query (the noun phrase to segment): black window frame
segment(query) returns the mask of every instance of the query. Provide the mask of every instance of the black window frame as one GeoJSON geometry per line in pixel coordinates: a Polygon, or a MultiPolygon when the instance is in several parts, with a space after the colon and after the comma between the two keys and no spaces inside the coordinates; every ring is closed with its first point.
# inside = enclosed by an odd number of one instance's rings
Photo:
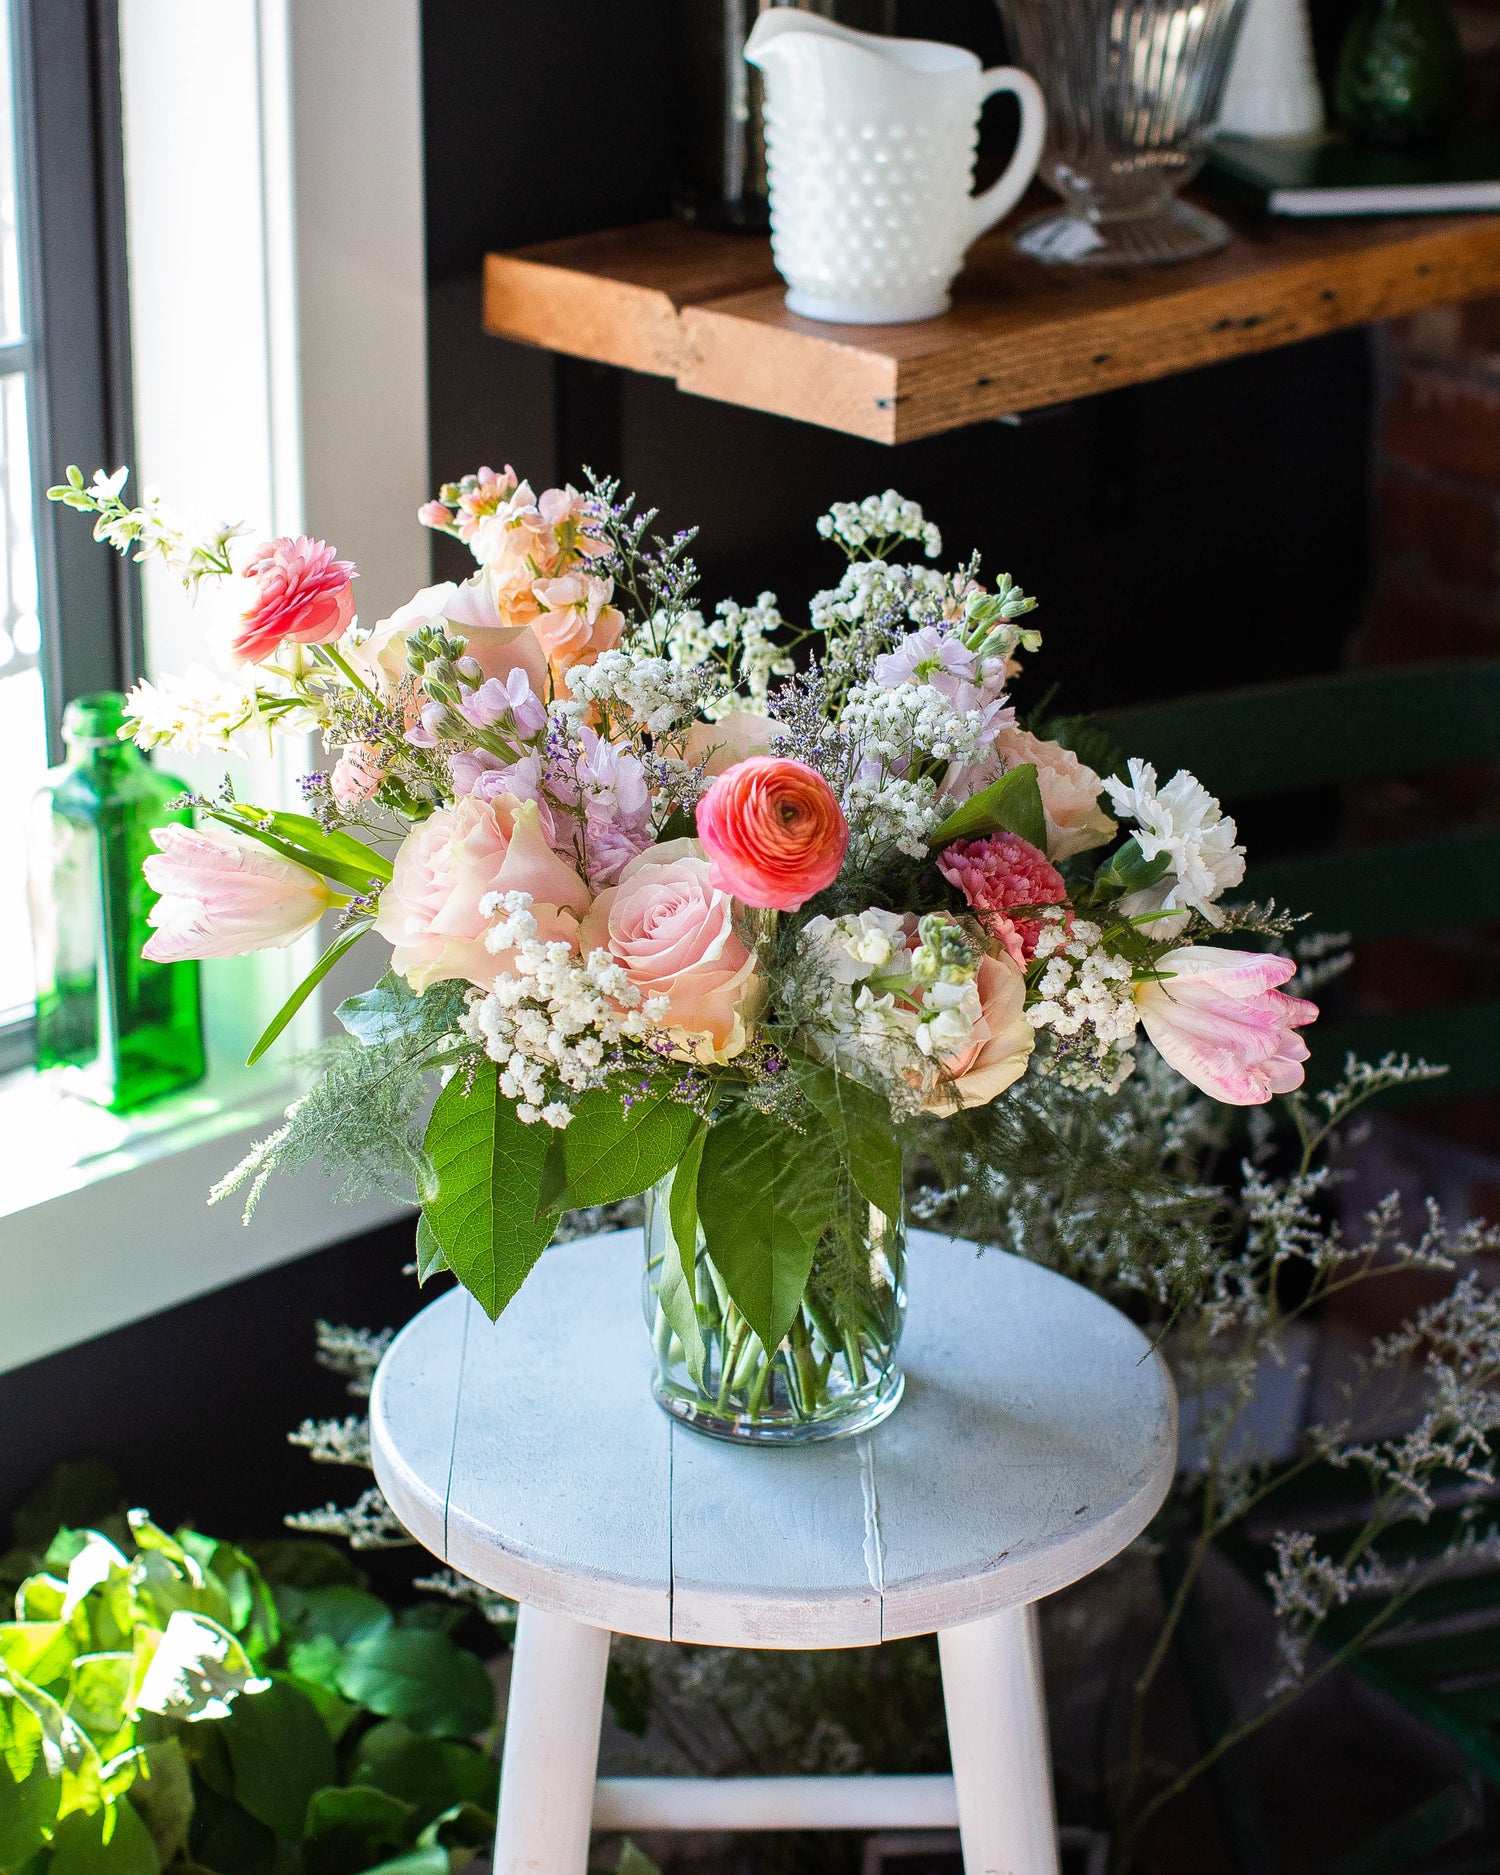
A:
{"type": "MultiPolygon", "coordinates": [[[[9,10],[15,97],[17,201],[24,336],[16,345],[0,347],[0,370],[26,372],[34,531],[42,638],[40,655],[50,760],[62,757],[61,718],[67,700],[94,691],[124,688],[143,672],[139,573],[131,563],[99,547],[78,515],[46,500],[46,491],[75,462],[87,473],[133,460],[133,425],[118,0],[0,0],[9,10]]],[[[34,1059],[34,1022],[24,1020],[0,1028],[0,1072],[34,1059]]]]}

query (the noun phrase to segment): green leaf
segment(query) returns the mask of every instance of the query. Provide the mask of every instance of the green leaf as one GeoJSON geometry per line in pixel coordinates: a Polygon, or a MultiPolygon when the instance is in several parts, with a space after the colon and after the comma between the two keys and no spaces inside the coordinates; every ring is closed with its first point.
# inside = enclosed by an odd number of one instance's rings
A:
{"type": "Polygon", "coordinates": [[[439,1844],[421,1846],[393,1860],[385,1861],[365,1871],[365,1875],[450,1875],[451,1863],[448,1851],[439,1844]]]}
{"type": "Polygon", "coordinates": [[[662,1870],[627,1838],[623,1843],[620,1858],[614,1875],[662,1875],[662,1870]]]}
{"type": "Polygon", "coordinates": [[[973,797],[961,804],[928,836],[928,847],[934,850],[962,839],[978,838],[998,830],[1010,831],[1046,853],[1046,825],[1035,765],[1027,763],[1011,769],[973,797]]]}
{"type": "Polygon", "coordinates": [[[446,1272],[449,1268],[445,1253],[424,1213],[419,1213],[415,1242],[416,1268],[419,1286],[425,1285],[431,1277],[446,1272]]]}
{"type": "Polygon", "coordinates": [[[130,1789],[129,1800],[146,1825],[160,1860],[165,1864],[186,1847],[194,1811],[194,1798],[191,1774],[179,1739],[171,1736],[152,1743],[142,1751],[137,1779],[130,1789]]]}
{"type": "Polygon", "coordinates": [[[435,1034],[441,1025],[435,1022],[435,1012],[444,1018],[447,1026],[452,1026],[463,1011],[469,987],[466,983],[445,980],[434,984],[420,995],[413,991],[402,976],[388,969],[371,989],[346,998],[335,1010],[340,1022],[347,1032],[369,1047],[402,1040],[414,1036],[435,1034]]]}
{"type": "Polygon", "coordinates": [[[63,1817],[56,1829],[48,1875],[158,1875],[161,1864],[146,1825],[128,1802],[121,1802],[92,1812],[75,1811],[63,1817]]]}
{"type": "Polygon", "coordinates": [[[0,1665],[45,1689],[67,1674],[79,1645],[71,1622],[45,1621],[0,1623],[0,1665]]]}
{"type": "Polygon", "coordinates": [[[1150,860],[1144,859],[1137,839],[1133,837],[1123,844],[1111,858],[1108,864],[1096,873],[1094,883],[1096,889],[1118,887],[1122,892],[1131,893],[1145,889],[1165,876],[1172,863],[1171,853],[1160,853],[1150,860]]]}
{"type": "Polygon", "coordinates": [[[494,1760],[470,1746],[416,1733],[394,1718],[373,1726],[359,1741],[358,1756],[352,1775],[355,1781],[388,1792],[414,1807],[419,1828],[456,1805],[473,1803],[493,1812],[498,1798],[498,1766],[494,1760]]]}
{"type": "Polygon", "coordinates": [[[382,1790],[357,1785],[346,1787],[330,1787],[315,1792],[308,1806],[305,1833],[304,1865],[309,1875],[356,1875],[370,1866],[373,1859],[405,1845],[412,1833],[413,1807],[382,1790]]]}
{"type": "Polygon", "coordinates": [[[903,1204],[902,1154],[885,1098],[829,1065],[811,1065],[801,1076],[802,1089],[827,1123],[840,1157],[859,1193],[886,1218],[900,1218],[903,1204]]]}
{"type": "Polygon", "coordinates": [[[314,817],[286,812],[271,812],[242,802],[221,806],[207,806],[200,810],[227,827],[253,838],[291,860],[361,894],[368,892],[373,882],[387,883],[392,875],[392,861],[347,833],[324,830],[314,817]]]}
{"type": "Polygon", "coordinates": [[[537,1215],[537,1196],[552,1130],[541,1123],[527,1127],[516,1116],[514,1103],[498,1095],[496,1064],[482,1059],[471,1075],[460,1070],[437,1097],[424,1142],[437,1182],[437,1194],[424,1206],[424,1216],[453,1273],[494,1320],[500,1314],[551,1239],[556,1226],[556,1214],[537,1215]]]}
{"type": "Polygon", "coordinates": [[[342,1647],[370,1638],[389,1629],[394,1621],[387,1603],[364,1589],[351,1585],[340,1584],[308,1590],[296,1606],[295,1618],[289,1622],[289,1629],[299,1641],[325,1637],[342,1647]]]}
{"type": "Polygon", "coordinates": [[[358,1584],[364,1580],[350,1558],[342,1549],[321,1538],[274,1538],[251,1544],[246,1552],[260,1569],[266,1581],[274,1586],[283,1616],[299,1595],[316,1588],[344,1583],[358,1584]]]}
{"type": "Polygon", "coordinates": [[[411,1731],[437,1736],[466,1737],[485,1730],[494,1719],[494,1689],[482,1662],[439,1632],[403,1628],[372,1637],[349,1649],[339,1684],[344,1695],[384,1717],[400,1719],[411,1731]]]}
{"type": "Polygon", "coordinates": [[[246,1065],[253,1066],[280,1036],[311,993],[337,963],[372,927],[372,919],[356,919],[327,947],[312,969],[293,991],[261,1034],[247,1058],[246,1065]]]}
{"type": "Polygon", "coordinates": [[[745,1108],[709,1128],[698,1180],[698,1211],[708,1251],[732,1298],[768,1352],[777,1348],[790,1327],[800,1305],[819,1239],[831,1212],[837,1181],[831,1175],[832,1141],[822,1125],[804,1134],[745,1108]]]}
{"type": "Polygon", "coordinates": [[[667,1215],[667,1240],[658,1288],[658,1299],[664,1316],[683,1347],[685,1361],[696,1383],[701,1385],[706,1355],[696,1308],[696,1258],[698,1227],[697,1185],[708,1128],[700,1121],[673,1173],[667,1215]]]}
{"type": "Polygon", "coordinates": [[[61,1781],[51,1776],[42,1746],[41,1728],[34,1716],[24,1707],[14,1708],[11,1719],[0,1706],[0,1742],[6,1747],[0,1753],[0,1869],[19,1868],[41,1847],[56,1818],[61,1792],[61,1781]],[[28,1768],[21,1770],[16,1760],[29,1760],[28,1768]]]}
{"type": "Polygon", "coordinates": [[[628,1108],[615,1084],[586,1092],[574,1102],[574,1118],[566,1128],[554,1132],[544,1164],[538,1208],[552,1212],[611,1203],[646,1191],[678,1163],[699,1117],[675,1098],[676,1080],[656,1075],[643,1091],[627,1089],[632,1095],[628,1108]]]}
{"type": "Polygon", "coordinates": [[[302,1837],[308,1804],[314,1792],[335,1780],[334,1747],[323,1721],[309,1697],[281,1676],[269,1689],[254,1696],[237,1700],[228,1718],[219,1723],[233,1773],[233,1795],[242,1808],[284,1840],[295,1842],[302,1837]]]}
{"type": "MultiPolygon", "coordinates": [[[[190,1842],[192,1858],[197,1865],[227,1875],[271,1875],[278,1863],[275,1838],[270,1830],[227,1796],[200,1784],[196,1792],[196,1802],[190,1842]]],[[[180,1871],[174,1867],[171,1875],[180,1875],[180,1871]]]]}

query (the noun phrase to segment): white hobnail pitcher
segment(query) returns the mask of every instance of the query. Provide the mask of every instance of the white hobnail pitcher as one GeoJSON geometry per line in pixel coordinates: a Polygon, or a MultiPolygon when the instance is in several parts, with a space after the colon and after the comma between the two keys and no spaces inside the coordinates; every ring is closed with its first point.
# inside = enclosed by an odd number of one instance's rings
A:
{"type": "Polygon", "coordinates": [[[948,309],[950,287],[969,245],[1016,204],[1036,170],[1045,137],[1045,107],[1040,89],[1029,75],[1012,67],[983,70],[976,55],[953,45],[868,34],[786,6],[761,13],[746,43],[745,57],[762,71],[773,256],[787,286],[788,309],[816,320],[876,324],[928,319],[948,309]],[[977,197],[970,194],[980,112],[984,99],[1001,90],[1015,94],[1021,107],[1021,128],[1016,150],[1000,179],[977,197]]]}

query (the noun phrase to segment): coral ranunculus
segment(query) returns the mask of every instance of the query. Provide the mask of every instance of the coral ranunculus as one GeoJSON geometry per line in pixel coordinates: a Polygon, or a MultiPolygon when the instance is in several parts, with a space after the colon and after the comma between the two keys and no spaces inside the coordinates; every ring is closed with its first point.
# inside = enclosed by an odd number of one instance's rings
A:
{"type": "Polygon", "coordinates": [[[746,1020],[760,997],[754,954],[734,930],[732,898],[711,882],[709,864],[698,841],[681,839],[648,848],[625,865],[618,885],[601,893],[582,922],[580,945],[584,952],[606,949],[624,969],[644,1000],[665,996],[668,1010],[658,1021],[680,1058],[723,1064],[744,1051],[747,1041],[746,1020]]]}
{"type": "Polygon", "coordinates": [[[841,806],[826,779],[808,765],[786,758],[752,757],[729,768],[713,782],[696,806],[698,835],[710,857],[712,882],[750,906],[794,912],[838,877],[850,835],[841,806]]]}
{"type": "Polygon", "coordinates": [[[319,874],[280,856],[257,841],[225,829],[202,830],[172,825],[151,832],[159,851],[143,860],[145,881],[161,896],[148,915],[154,930],[141,955],[154,962],[237,956],[264,949],[286,947],[314,926],[331,903],[331,892],[319,874]]]}
{"type": "Polygon", "coordinates": [[[579,921],[591,899],[578,874],[552,851],[540,827],[537,803],[505,795],[489,802],[470,795],[438,810],[411,830],[395,857],[392,880],[382,890],[374,929],[392,945],[392,966],[419,995],[434,982],[457,978],[487,989],[511,966],[512,952],[491,953],[484,942],[491,920],[479,907],[489,893],[528,892],[541,941],[562,940],[576,945],[579,921]]]}
{"type": "Polygon", "coordinates": [[[353,563],[339,560],[328,543],[303,536],[283,537],[259,546],[242,570],[242,576],[255,582],[256,592],[241,614],[240,628],[229,649],[239,663],[261,663],[287,641],[303,644],[331,643],[340,638],[353,619],[355,606],[351,580],[357,575],[353,563]]]}
{"type": "Polygon", "coordinates": [[[1257,1105],[1302,1085],[1308,1049],[1296,1029],[1315,1020],[1319,1012],[1312,1002],[1282,994],[1278,987],[1295,973],[1295,963],[1282,956],[1187,946],[1163,956],[1157,967],[1161,978],[1139,984],[1134,995],[1146,1033],[1164,1059],[1178,1073],[1213,1098],[1232,1105],[1257,1105]]]}

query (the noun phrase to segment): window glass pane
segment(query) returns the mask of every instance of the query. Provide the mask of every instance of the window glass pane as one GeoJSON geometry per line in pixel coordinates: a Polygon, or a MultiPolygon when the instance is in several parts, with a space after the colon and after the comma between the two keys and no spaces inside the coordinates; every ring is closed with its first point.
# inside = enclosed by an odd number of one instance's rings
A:
{"type": "MultiPolygon", "coordinates": [[[[24,375],[15,372],[0,378],[0,800],[8,804],[0,817],[0,881],[19,883],[25,876],[25,805],[42,781],[47,764],[45,718],[40,661],[41,642],[24,375]]],[[[18,889],[0,890],[0,1026],[29,1014],[35,1000],[26,894],[18,889]]]]}
{"type": "Polygon", "coordinates": [[[15,92],[12,56],[10,5],[0,3],[0,342],[11,342],[23,336],[18,224],[15,92]]]}

